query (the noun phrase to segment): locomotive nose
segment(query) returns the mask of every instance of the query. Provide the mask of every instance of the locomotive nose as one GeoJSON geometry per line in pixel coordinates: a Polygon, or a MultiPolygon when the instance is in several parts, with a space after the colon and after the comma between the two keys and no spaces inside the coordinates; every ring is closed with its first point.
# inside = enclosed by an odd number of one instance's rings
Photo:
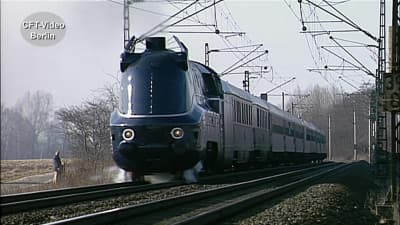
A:
{"type": "Polygon", "coordinates": [[[118,165],[126,170],[148,172],[157,172],[183,170],[193,167],[200,159],[200,152],[196,149],[197,139],[196,132],[193,127],[180,127],[158,126],[135,126],[137,127],[125,128],[120,128],[119,135],[113,135],[120,138],[114,140],[114,145],[117,145],[113,152],[115,161],[118,165]]]}

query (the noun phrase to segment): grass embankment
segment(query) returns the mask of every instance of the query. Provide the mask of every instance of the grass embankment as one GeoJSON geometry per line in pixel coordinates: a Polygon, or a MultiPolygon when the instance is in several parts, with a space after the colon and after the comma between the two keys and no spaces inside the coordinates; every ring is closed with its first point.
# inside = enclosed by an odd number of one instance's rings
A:
{"type": "MultiPolygon", "coordinates": [[[[116,175],[116,171],[112,172],[106,169],[113,165],[111,163],[94,166],[90,164],[90,165],[81,160],[63,159],[62,160],[65,166],[65,169],[59,181],[57,184],[47,183],[39,185],[19,184],[9,184],[18,179],[37,175],[41,175],[53,172],[53,159],[43,159],[41,160],[1,160],[1,189],[0,194],[3,195],[19,193],[25,192],[45,190],[59,188],[73,187],[98,184],[112,183],[113,179],[116,175]],[[97,170],[93,169],[97,167],[97,170]]],[[[52,179],[52,175],[48,178],[52,179]]]]}
{"type": "Polygon", "coordinates": [[[38,175],[48,173],[53,171],[53,159],[37,159],[33,160],[1,160],[1,183],[13,181],[17,179],[29,176],[38,175]]]}

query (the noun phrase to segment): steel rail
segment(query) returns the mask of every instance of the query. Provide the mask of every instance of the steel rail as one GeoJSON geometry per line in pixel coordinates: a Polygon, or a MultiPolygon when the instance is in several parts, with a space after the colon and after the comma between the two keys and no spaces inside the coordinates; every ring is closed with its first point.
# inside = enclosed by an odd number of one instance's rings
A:
{"type": "Polygon", "coordinates": [[[313,182],[328,174],[338,170],[344,169],[352,164],[342,164],[329,169],[299,180],[286,184],[274,188],[270,190],[261,190],[257,192],[249,194],[236,200],[227,203],[215,208],[206,211],[191,217],[185,218],[180,221],[170,224],[173,225],[199,225],[212,224],[234,215],[255,205],[274,198],[278,196],[282,195],[290,191],[308,184],[313,182]]]}
{"type": "Polygon", "coordinates": [[[68,224],[107,224],[118,223],[119,221],[129,219],[174,207],[184,204],[198,201],[233,192],[246,190],[253,187],[267,183],[284,179],[291,178],[294,176],[304,176],[305,172],[309,171],[313,171],[328,167],[334,166],[329,164],[320,166],[293,171],[249,181],[233,184],[226,186],[179,196],[136,205],[113,209],[95,213],[53,222],[47,224],[51,225],[68,224]]]}
{"type": "MultiPolygon", "coordinates": [[[[22,201],[35,200],[42,198],[46,198],[79,193],[84,192],[89,192],[102,190],[106,190],[111,188],[130,187],[137,185],[131,182],[124,182],[120,183],[107,184],[84,186],[51,190],[47,190],[33,192],[14,194],[0,196],[0,206],[6,203],[13,203],[22,201]]],[[[309,167],[312,165],[310,164],[299,164],[301,165],[288,166],[284,166],[271,168],[267,168],[254,170],[236,172],[234,171],[228,171],[224,173],[207,176],[200,178],[200,182],[212,182],[213,180],[228,179],[231,177],[240,176],[251,174],[256,174],[269,173],[290,171],[290,170],[309,167]]]]}
{"type": "Polygon", "coordinates": [[[95,185],[85,186],[70,188],[64,188],[60,189],[50,190],[41,191],[16,194],[5,195],[0,197],[0,200],[1,204],[13,202],[23,201],[36,199],[41,198],[58,196],[63,195],[72,194],[81,192],[92,191],[101,190],[116,187],[121,187],[132,186],[132,182],[125,182],[123,183],[105,184],[99,185],[95,185]]]}
{"type": "Polygon", "coordinates": [[[184,184],[181,180],[175,182],[163,183],[158,184],[136,185],[125,183],[120,186],[117,184],[94,186],[69,189],[64,189],[53,191],[38,193],[37,192],[19,196],[14,196],[20,200],[18,201],[10,201],[6,203],[1,202],[0,208],[3,215],[27,211],[34,209],[46,208],[49,207],[69,204],[79,202],[109,197],[114,196],[134,193],[173,187],[184,184]]]}
{"type": "MultiPolygon", "coordinates": [[[[3,214],[13,214],[32,210],[70,204],[88,200],[92,200],[121,195],[148,191],[153,190],[173,187],[184,184],[183,180],[174,182],[149,185],[135,185],[130,182],[111,184],[87,186],[73,188],[69,188],[46,191],[42,191],[20,194],[9,195],[1,197],[1,202],[0,206],[3,214]]],[[[285,166],[244,171],[237,172],[233,171],[199,178],[199,182],[204,184],[224,181],[227,182],[237,182],[238,177],[244,180],[248,180],[251,177],[263,177],[266,175],[271,175],[304,168],[310,168],[314,164],[300,164],[302,165],[289,166],[285,166]]]]}

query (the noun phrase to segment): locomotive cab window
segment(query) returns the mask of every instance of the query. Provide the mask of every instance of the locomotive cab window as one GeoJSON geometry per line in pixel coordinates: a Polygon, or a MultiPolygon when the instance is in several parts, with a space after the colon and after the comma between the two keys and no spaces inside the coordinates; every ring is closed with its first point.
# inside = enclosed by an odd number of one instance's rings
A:
{"type": "Polygon", "coordinates": [[[186,74],[182,69],[170,62],[158,62],[155,59],[153,63],[144,62],[130,67],[122,74],[120,98],[119,109],[122,114],[137,115],[152,115],[175,114],[187,112],[190,109],[192,100],[188,85],[186,74]],[[160,63],[158,65],[154,66],[156,63],[160,63]]]}

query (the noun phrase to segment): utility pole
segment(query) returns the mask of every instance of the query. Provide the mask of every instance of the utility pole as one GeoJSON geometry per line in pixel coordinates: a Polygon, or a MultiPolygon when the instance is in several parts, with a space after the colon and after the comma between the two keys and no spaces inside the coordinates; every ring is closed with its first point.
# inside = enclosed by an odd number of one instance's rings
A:
{"type": "MultiPolygon", "coordinates": [[[[391,190],[391,200],[393,204],[393,217],[394,221],[396,221],[398,225],[400,224],[400,211],[399,182],[400,171],[398,159],[400,161],[400,114],[399,116],[400,108],[400,41],[400,26],[399,21],[400,17],[399,14],[400,0],[392,0],[392,32],[391,45],[392,49],[391,54],[391,72],[390,76],[396,85],[394,85],[394,92],[397,88],[397,95],[393,94],[391,96],[391,103],[393,108],[391,111],[391,136],[391,190]],[[394,107],[393,106],[397,106],[397,109],[394,107]]],[[[385,87],[385,91],[388,87],[385,87]]]]}
{"type": "Polygon", "coordinates": [[[249,86],[250,84],[249,79],[250,81],[250,72],[246,70],[244,74],[243,87],[243,88],[246,92],[250,92],[249,86]]]}
{"type": "Polygon", "coordinates": [[[209,66],[209,52],[210,54],[209,49],[209,44],[207,43],[205,43],[205,65],[208,66],[209,66]]]}
{"type": "Polygon", "coordinates": [[[356,112],[354,107],[353,112],[353,139],[354,143],[353,152],[353,160],[356,161],[357,159],[357,145],[356,128],[356,112]]]}
{"type": "Polygon", "coordinates": [[[294,115],[294,104],[292,100],[291,105],[291,114],[294,115]]]}
{"type": "Polygon", "coordinates": [[[295,115],[294,111],[295,107],[295,105],[299,105],[300,102],[301,104],[301,100],[302,102],[305,98],[310,96],[310,94],[284,94],[287,96],[298,97],[301,99],[296,103],[295,104],[292,98],[291,107],[291,114],[294,115],[295,115]]]}
{"type": "Polygon", "coordinates": [[[331,141],[331,117],[329,113],[328,118],[328,160],[332,160],[332,156],[331,141]]]}
{"type": "Polygon", "coordinates": [[[285,94],[286,93],[282,92],[282,111],[285,111],[285,105],[284,107],[285,98],[285,94]]]}
{"type": "Polygon", "coordinates": [[[371,106],[369,103],[368,110],[368,163],[371,164],[371,106]]]}

